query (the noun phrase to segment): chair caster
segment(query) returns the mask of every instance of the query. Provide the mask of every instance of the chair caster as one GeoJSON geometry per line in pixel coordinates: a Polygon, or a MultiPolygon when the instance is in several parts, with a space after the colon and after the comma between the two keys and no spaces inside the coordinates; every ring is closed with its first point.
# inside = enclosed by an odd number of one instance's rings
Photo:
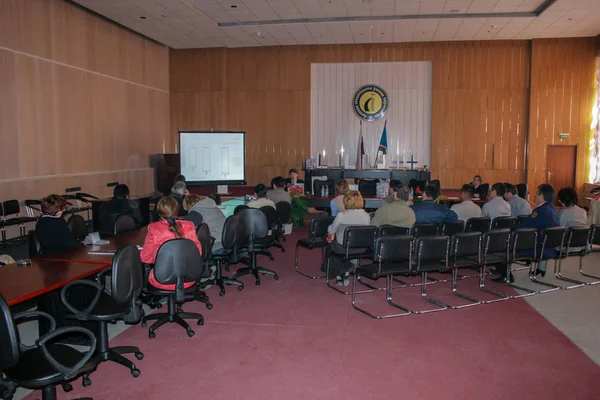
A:
{"type": "Polygon", "coordinates": [[[8,389],[5,388],[3,391],[0,391],[1,396],[3,396],[0,398],[7,400],[12,400],[13,398],[13,392],[8,389]]]}
{"type": "Polygon", "coordinates": [[[133,369],[131,369],[131,375],[135,378],[139,377],[141,373],[139,369],[135,368],[133,369]]]}
{"type": "Polygon", "coordinates": [[[225,295],[225,291],[223,290],[219,292],[219,296],[223,297],[225,295]]]}
{"type": "Polygon", "coordinates": [[[151,331],[149,333],[149,338],[152,339],[156,337],[156,336],[155,332],[151,331]]]}
{"type": "Polygon", "coordinates": [[[213,306],[211,303],[207,303],[206,306],[207,309],[210,310],[214,307],[213,306]]]}
{"type": "Polygon", "coordinates": [[[202,326],[204,325],[204,320],[205,319],[202,318],[198,319],[197,324],[197,325],[202,326]]]}
{"type": "Polygon", "coordinates": [[[244,289],[244,285],[239,285],[238,287],[238,291],[242,291],[244,289]]]}
{"type": "Polygon", "coordinates": [[[144,358],[144,354],[140,352],[137,352],[136,354],[135,352],[135,356],[137,360],[142,360],[144,358]]]}
{"type": "Polygon", "coordinates": [[[146,327],[147,326],[147,322],[143,320],[141,323],[141,327],[146,327]]]}
{"type": "Polygon", "coordinates": [[[61,385],[64,392],[69,392],[73,390],[73,388],[71,384],[67,383],[64,383],[61,385]]]}
{"type": "Polygon", "coordinates": [[[279,276],[278,275],[274,275],[274,279],[277,280],[279,280],[279,276]]]}
{"type": "Polygon", "coordinates": [[[286,252],[285,248],[281,248],[282,253],[283,252],[286,252]]]}
{"type": "Polygon", "coordinates": [[[275,260],[273,256],[269,256],[270,261],[274,261],[275,260]]]}
{"type": "Polygon", "coordinates": [[[83,387],[87,387],[91,385],[91,380],[88,376],[84,376],[82,379],[82,385],[83,387]]]}
{"type": "Polygon", "coordinates": [[[260,286],[261,283],[260,280],[256,280],[255,283],[257,286],[260,286]]]}
{"type": "Polygon", "coordinates": [[[196,334],[195,333],[192,329],[188,329],[187,332],[188,337],[192,337],[196,334]]]}

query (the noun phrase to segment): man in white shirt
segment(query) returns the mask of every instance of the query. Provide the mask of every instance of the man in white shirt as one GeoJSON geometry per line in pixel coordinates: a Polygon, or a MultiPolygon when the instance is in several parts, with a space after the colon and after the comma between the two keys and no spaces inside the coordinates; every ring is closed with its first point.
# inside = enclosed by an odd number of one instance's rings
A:
{"type": "Polygon", "coordinates": [[[495,183],[492,187],[489,195],[490,199],[482,208],[482,216],[489,216],[492,220],[498,217],[507,216],[511,216],[511,207],[509,203],[505,201],[503,197],[506,193],[506,187],[504,183],[495,183]]]}
{"type": "Polygon", "coordinates": [[[480,206],[474,203],[473,203],[472,199],[474,195],[475,188],[472,184],[466,184],[462,186],[460,195],[461,197],[461,203],[455,204],[450,209],[457,214],[459,220],[465,222],[471,218],[477,218],[482,216],[482,210],[480,206]]]}
{"type": "Polygon", "coordinates": [[[276,208],[275,204],[273,201],[266,198],[267,193],[268,189],[266,185],[262,184],[258,184],[255,188],[255,192],[257,199],[249,202],[247,204],[248,207],[258,209],[265,206],[270,206],[276,208]]]}
{"type": "Polygon", "coordinates": [[[511,216],[518,217],[524,215],[530,215],[532,211],[531,206],[528,201],[523,198],[519,196],[515,185],[506,182],[506,192],[503,198],[511,205],[511,216]]]}

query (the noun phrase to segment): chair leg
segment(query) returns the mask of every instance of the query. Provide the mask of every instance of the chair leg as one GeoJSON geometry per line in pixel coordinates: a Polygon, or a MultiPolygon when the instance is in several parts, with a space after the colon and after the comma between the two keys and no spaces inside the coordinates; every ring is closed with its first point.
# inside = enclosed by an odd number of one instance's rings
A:
{"type": "Polygon", "coordinates": [[[418,311],[412,311],[417,314],[422,314],[440,311],[446,310],[450,307],[448,305],[435,300],[428,297],[426,292],[427,290],[427,283],[426,285],[427,277],[427,271],[421,273],[421,295],[422,299],[428,302],[438,306],[440,308],[418,311]]]}
{"type": "MultiPolygon", "coordinates": [[[[514,288],[525,292],[524,294],[516,295],[509,295],[509,299],[515,299],[532,296],[539,293],[534,289],[528,288],[514,284],[515,283],[510,283],[510,279],[506,282],[509,286],[514,288]]],[[[507,276],[514,272],[519,271],[526,269],[526,268],[521,267],[513,269],[512,267],[512,263],[507,264],[507,276]]],[[[531,275],[531,270],[533,267],[533,265],[529,265],[528,270],[529,268],[528,274],[531,275]]]]}
{"type": "MultiPolygon", "coordinates": [[[[329,277],[330,269],[330,261],[331,257],[328,257],[327,260],[326,275],[325,277],[326,285],[330,288],[338,292],[339,293],[346,295],[351,295],[353,291],[345,291],[340,289],[336,286],[331,284],[329,277]]],[[[368,289],[370,290],[358,291],[355,293],[359,294],[370,293],[376,290],[372,289],[368,289]]]]}
{"type": "MultiPolygon", "coordinates": [[[[410,310],[405,309],[406,313],[394,314],[380,315],[376,315],[356,305],[356,284],[359,279],[359,274],[355,273],[353,277],[352,292],[352,304],[353,308],[366,315],[372,318],[377,319],[385,319],[395,317],[403,316],[411,314],[410,310]]],[[[385,277],[386,279],[386,299],[389,304],[393,305],[391,292],[392,290],[392,276],[390,275],[385,277]]]]}
{"type": "Polygon", "coordinates": [[[600,284],[600,277],[586,273],[583,270],[583,257],[580,257],[579,264],[579,271],[582,275],[590,278],[597,279],[596,281],[588,282],[587,281],[587,285],[593,285],[600,284]]]}
{"type": "MultiPolygon", "coordinates": [[[[325,278],[325,275],[317,276],[312,276],[305,273],[299,270],[299,262],[298,257],[299,247],[300,246],[296,245],[295,252],[295,270],[298,274],[302,275],[311,279],[320,279],[325,278]]],[[[325,249],[323,246],[321,249],[321,262],[323,262],[324,258],[324,253],[325,249]]]]}
{"type": "Polygon", "coordinates": [[[483,302],[482,301],[466,295],[462,294],[457,291],[457,268],[452,268],[452,280],[451,287],[452,293],[456,296],[466,300],[470,301],[471,303],[461,305],[457,305],[449,306],[449,308],[455,309],[459,309],[479,305],[483,302]]]}
{"type": "Polygon", "coordinates": [[[256,266],[257,262],[256,257],[257,253],[250,253],[251,263],[251,267],[246,267],[240,268],[233,277],[234,281],[239,277],[246,275],[252,274],[255,278],[255,284],[260,286],[260,277],[259,273],[264,274],[272,275],[276,281],[279,277],[276,272],[271,270],[256,266]]]}
{"type": "Polygon", "coordinates": [[[50,386],[46,386],[41,389],[42,395],[42,400],[56,400],[57,398],[56,386],[52,385],[48,385],[50,386]]]}
{"type": "MultiPolygon", "coordinates": [[[[548,287],[550,289],[540,290],[536,292],[539,294],[548,293],[553,291],[560,290],[560,287],[556,285],[541,281],[537,279],[535,272],[537,271],[538,265],[539,263],[535,262],[537,263],[532,263],[532,266],[534,266],[530,271],[529,275],[529,279],[533,282],[537,283],[544,286],[548,287]]],[[[557,260],[555,258],[555,270],[556,268],[556,264],[557,260]]]]}
{"type": "MultiPolygon", "coordinates": [[[[575,284],[576,285],[566,286],[561,286],[560,288],[564,290],[570,290],[568,289],[578,288],[582,287],[586,285],[586,282],[584,282],[566,277],[565,278],[562,274],[562,262],[562,258],[558,260],[558,263],[555,262],[555,268],[554,275],[557,279],[575,284]]],[[[582,258],[583,257],[580,257],[580,263],[582,258]]]]}
{"type": "MultiPolygon", "coordinates": [[[[488,304],[492,303],[506,300],[511,299],[509,295],[502,293],[489,289],[485,285],[485,278],[486,276],[485,265],[480,266],[480,275],[479,286],[480,290],[498,297],[497,299],[489,300],[485,300],[481,302],[484,304],[488,304]]],[[[509,267],[507,265],[507,274],[511,273],[508,271],[509,267]]]]}

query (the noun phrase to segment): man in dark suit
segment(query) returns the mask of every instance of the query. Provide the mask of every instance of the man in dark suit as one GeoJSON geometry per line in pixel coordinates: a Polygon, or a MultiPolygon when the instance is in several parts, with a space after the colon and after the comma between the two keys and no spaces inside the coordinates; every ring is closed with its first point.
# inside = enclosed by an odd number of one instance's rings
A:
{"type": "Polygon", "coordinates": [[[422,203],[411,206],[416,216],[416,223],[440,224],[448,222],[457,222],[458,218],[457,214],[443,205],[437,204],[434,201],[437,189],[433,186],[426,186],[422,194],[422,203]]]}
{"type": "Polygon", "coordinates": [[[114,233],[114,226],[116,218],[121,215],[130,215],[135,219],[137,227],[141,226],[142,217],[137,202],[129,200],[129,189],[127,185],[123,184],[119,184],[113,188],[113,198],[101,206],[99,212],[99,222],[100,220],[99,232],[110,234],[114,233]]]}

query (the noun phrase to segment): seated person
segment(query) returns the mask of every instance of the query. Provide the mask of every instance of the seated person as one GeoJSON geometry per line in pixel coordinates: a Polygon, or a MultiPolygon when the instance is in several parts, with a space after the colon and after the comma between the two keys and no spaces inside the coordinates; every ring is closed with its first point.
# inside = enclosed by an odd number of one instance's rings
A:
{"type": "MultiPolygon", "coordinates": [[[[195,228],[193,222],[177,219],[179,212],[179,206],[176,200],[170,196],[166,196],[159,201],[156,207],[160,220],[152,223],[148,227],[148,231],[140,256],[143,263],[150,264],[154,264],[158,250],[164,242],[177,238],[183,238],[191,240],[196,244],[202,255],[202,249],[197,237],[195,228]]],[[[153,269],[149,273],[148,281],[153,287],[164,290],[175,290],[175,284],[161,284],[155,278],[153,269]]],[[[188,288],[194,285],[194,282],[188,282],[184,284],[184,288],[188,288]]]]}
{"type": "Polygon", "coordinates": [[[404,187],[400,182],[398,186],[394,187],[393,195],[396,200],[391,203],[387,203],[383,202],[381,206],[376,212],[370,224],[377,226],[386,225],[392,225],[409,228],[415,223],[416,219],[415,214],[408,201],[409,199],[410,191],[408,187],[404,187]]]}
{"type": "Polygon", "coordinates": [[[304,194],[304,188],[299,187],[298,184],[304,184],[304,180],[298,179],[298,173],[297,169],[293,168],[289,170],[289,176],[290,177],[285,180],[285,184],[286,190],[290,192],[291,193],[299,193],[304,194]]]}
{"type": "Polygon", "coordinates": [[[255,194],[257,198],[256,200],[253,200],[247,203],[247,206],[251,208],[256,208],[258,209],[265,206],[270,206],[276,209],[275,203],[271,200],[267,199],[266,195],[268,190],[266,185],[262,184],[258,184],[255,188],[255,194]]]}
{"type": "Polygon", "coordinates": [[[129,189],[127,185],[123,184],[119,184],[113,188],[113,198],[109,201],[101,205],[99,212],[99,220],[100,224],[98,229],[100,233],[105,233],[114,234],[114,227],[116,218],[121,215],[130,215],[134,218],[137,227],[141,227],[141,215],[138,204],[139,203],[129,200],[129,189]]]}
{"type": "Polygon", "coordinates": [[[291,199],[289,193],[285,191],[285,179],[280,176],[273,179],[273,189],[268,191],[266,196],[268,200],[272,200],[276,204],[279,202],[284,202],[291,203],[291,199]]]}
{"type": "Polygon", "coordinates": [[[185,176],[181,174],[178,174],[174,179],[173,183],[175,186],[175,184],[180,182],[184,184],[186,186],[185,193],[186,196],[189,195],[189,192],[187,188],[187,182],[185,176]]]}
{"type": "MultiPolygon", "coordinates": [[[[586,210],[578,206],[578,195],[575,189],[571,188],[563,188],[558,193],[558,201],[564,208],[558,213],[559,217],[560,225],[566,228],[577,226],[581,226],[588,227],[588,216],[586,210]]],[[[579,252],[583,250],[583,247],[572,247],[569,252],[579,252]]]]}
{"type": "Polygon", "coordinates": [[[191,194],[185,197],[184,206],[188,212],[188,216],[195,212],[200,214],[203,219],[203,223],[207,224],[209,228],[211,236],[215,238],[215,241],[213,245],[213,251],[217,250],[222,248],[221,239],[222,241],[222,232],[226,218],[222,211],[218,207],[215,201],[209,197],[205,197],[193,194],[191,194]]]}
{"type": "Polygon", "coordinates": [[[67,201],[61,196],[55,194],[51,194],[43,199],[41,203],[41,207],[42,217],[36,222],[35,232],[41,248],[42,253],[46,255],[55,252],[73,249],[81,245],[72,235],[66,220],[62,216],[64,211],[67,207],[67,201]]]}
{"type": "Polygon", "coordinates": [[[485,216],[490,217],[491,221],[497,217],[511,216],[512,212],[510,204],[502,197],[506,194],[506,187],[504,183],[496,183],[492,185],[489,195],[489,201],[483,206],[482,210],[482,214],[485,218],[485,216]]]}
{"type": "Polygon", "coordinates": [[[335,217],[340,212],[345,211],[343,202],[344,196],[349,190],[349,186],[346,180],[342,179],[336,183],[336,197],[333,198],[330,203],[331,215],[335,217]]]}
{"type": "Polygon", "coordinates": [[[179,206],[179,215],[177,215],[181,217],[187,215],[187,213],[183,206],[183,201],[185,197],[189,193],[186,187],[186,184],[182,182],[176,182],[172,187],[170,196],[174,198],[177,202],[179,206]]]}
{"type": "Polygon", "coordinates": [[[527,200],[522,198],[519,196],[515,185],[509,183],[505,183],[506,191],[504,198],[509,204],[511,208],[511,215],[515,217],[526,215],[530,215],[532,210],[531,211],[531,206],[527,200]]]}
{"type": "Polygon", "coordinates": [[[451,210],[455,212],[458,216],[458,220],[466,222],[468,219],[482,216],[482,210],[480,206],[472,202],[475,190],[474,186],[470,184],[466,184],[462,186],[460,196],[461,194],[461,203],[456,204],[452,205],[451,210]]]}
{"type": "MultiPolygon", "coordinates": [[[[401,181],[397,180],[391,180],[387,183],[389,183],[388,194],[383,200],[383,204],[395,202],[397,199],[397,194],[396,196],[397,189],[403,187],[403,185],[401,181]]],[[[410,189],[409,187],[409,191],[410,193],[410,189]]]]}
{"type": "Polygon", "coordinates": [[[458,218],[455,212],[443,205],[437,204],[434,201],[436,194],[436,188],[432,186],[426,186],[422,194],[422,203],[411,206],[416,216],[416,223],[439,224],[450,222],[457,222],[458,218]]]}
{"type": "MultiPolygon", "coordinates": [[[[343,202],[345,210],[338,213],[333,222],[328,228],[328,233],[327,240],[331,245],[331,251],[342,254],[345,252],[343,245],[344,231],[348,226],[361,225],[370,225],[370,219],[369,214],[363,209],[364,205],[364,200],[359,191],[355,191],[349,190],[344,196],[343,202]]],[[[348,277],[349,275],[348,270],[350,265],[342,262],[335,257],[331,257],[329,279],[336,278],[336,285],[347,286],[349,282],[348,277]]],[[[322,268],[325,272],[327,267],[323,264],[322,268]]]]}
{"type": "Polygon", "coordinates": [[[474,187],[474,194],[473,198],[478,199],[485,200],[485,191],[482,187],[482,177],[479,175],[475,175],[473,178],[472,184],[474,187]]]}

